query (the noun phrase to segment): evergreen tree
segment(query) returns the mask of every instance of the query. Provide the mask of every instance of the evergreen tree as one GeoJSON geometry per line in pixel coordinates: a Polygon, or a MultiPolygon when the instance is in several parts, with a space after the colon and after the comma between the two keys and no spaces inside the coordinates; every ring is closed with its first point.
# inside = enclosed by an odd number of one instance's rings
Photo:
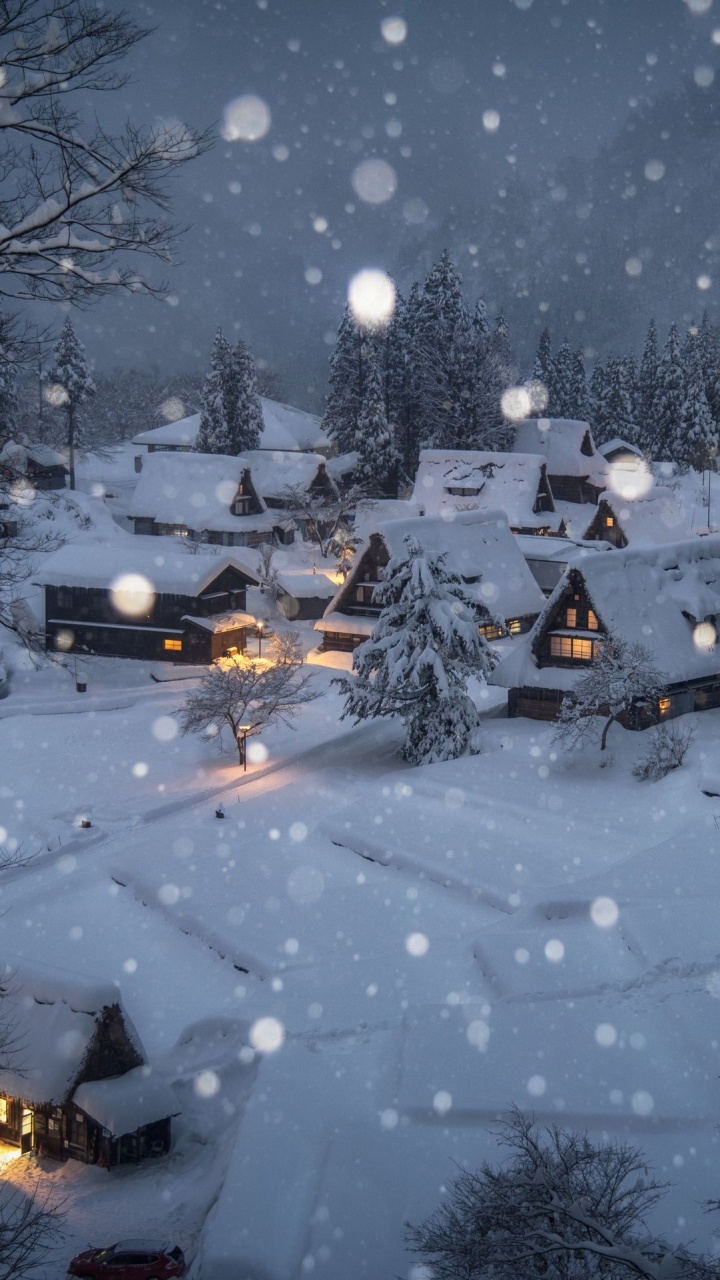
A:
{"type": "Polygon", "coordinates": [[[491,330],[487,313],[487,307],[483,298],[479,298],[477,302],[473,318],[473,322],[479,351],[484,351],[490,343],[491,337],[491,330]]]}
{"type": "Polygon", "coordinates": [[[638,375],[635,411],[635,420],[637,429],[636,442],[645,452],[651,452],[654,440],[654,419],[657,408],[659,357],[655,321],[651,320],[648,329],[638,375]]]}
{"type": "Polygon", "coordinates": [[[699,372],[690,384],[682,409],[678,432],[672,442],[672,457],[683,469],[691,466],[700,471],[714,469],[714,461],[717,454],[719,441],[718,430],[711,413],[702,381],[699,372]]]}
{"type": "Polygon", "coordinates": [[[366,337],[356,322],[348,305],[339,327],[336,344],[330,359],[329,390],[326,409],[322,422],[322,428],[334,442],[340,455],[353,451],[359,414],[362,403],[364,390],[364,368],[366,353],[366,337]]]}
{"type": "Polygon", "coordinates": [[[418,434],[420,447],[455,448],[465,443],[468,419],[472,414],[472,387],[469,383],[468,339],[469,317],[464,303],[460,278],[446,250],[429,273],[415,310],[410,357],[413,401],[418,417],[418,434]]]}
{"type": "Polygon", "coordinates": [[[253,358],[246,344],[240,339],[232,352],[225,389],[228,423],[229,453],[233,456],[259,448],[264,424],[261,402],[257,387],[257,377],[253,358]]]}
{"type": "Polygon", "coordinates": [[[614,432],[608,429],[605,410],[606,392],[606,370],[604,365],[598,360],[595,365],[591,377],[589,391],[589,416],[594,436],[597,443],[601,443],[612,438],[614,432]]]}
{"type": "Polygon", "coordinates": [[[44,376],[47,383],[46,396],[49,403],[61,411],[65,419],[65,446],[68,451],[68,461],[70,476],[70,488],[75,489],[75,452],[85,444],[82,419],[80,413],[82,407],[95,394],[95,387],[85,355],[85,349],[76,336],[69,315],[65,320],[59,340],[54,349],[54,362],[44,376]]]}
{"type": "Polygon", "coordinates": [[[561,418],[575,418],[575,381],[576,377],[573,354],[566,338],[559,349],[553,362],[553,374],[552,393],[548,408],[549,416],[561,418]]]}
{"type": "Polygon", "coordinates": [[[634,443],[635,428],[633,421],[632,404],[629,387],[627,365],[624,358],[613,356],[608,359],[603,374],[601,396],[596,413],[597,426],[593,428],[599,444],[617,437],[634,443]]]}
{"type": "Polygon", "coordinates": [[[532,380],[541,384],[547,392],[547,402],[545,408],[538,412],[538,416],[543,416],[551,413],[551,404],[554,387],[555,375],[551,346],[551,337],[549,329],[545,327],[540,335],[537,352],[532,371],[532,380]]]}
{"type": "Polygon", "coordinates": [[[380,716],[401,716],[406,727],[402,756],[413,765],[455,758],[474,748],[472,739],[479,725],[479,714],[466,690],[469,677],[488,674],[495,660],[491,649],[479,635],[473,601],[459,576],[445,567],[445,554],[426,554],[413,536],[406,536],[404,553],[390,562],[374,596],[383,608],[371,638],[359,646],[353,655],[354,679],[343,677],[336,681],[346,698],[343,716],[353,716],[356,722],[380,716]]]}
{"type": "Polygon", "coordinates": [[[589,399],[586,378],[584,355],[582,349],[578,348],[573,354],[572,361],[572,394],[573,412],[571,416],[577,420],[586,421],[589,413],[589,399]]]}
{"type": "Polygon", "coordinates": [[[417,397],[414,361],[417,349],[417,318],[419,307],[419,285],[414,283],[406,302],[401,302],[394,318],[396,325],[396,352],[393,365],[395,372],[392,385],[394,389],[391,393],[391,419],[395,428],[395,440],[401,468],[406,482],[411,483],[417,471],[421,443],[419,407],[417,397]]]}
{"type": "Polygon", "coordinates": [[[370,497],[397,496],[396,467],[397,457],[390,428],[386,417],[384,387],[379,361],[375,359],[370,366],[365,379],[365,391],[358,421],[355,444],[359,456],[353,477],[355,483],[370,497]]]}
{"type": "Polygon", "coordinates": [[[507,370],[508,381],[512,377],[515,361],[509,337],[509,329],[503,313],[499,312],[496,318],[494,331],[491,340],[492,348],[499,365],[507,370]]]}
{"type": "Polygon", "coordinates": [[[651,451],[656,461],[666,460],[672,457],[672,450],[681,421],[686,392],[683,365],[677,327],[674,323],[670,329],[669,335],[659,364],[657,392],[655,404],[651,451]]]}
{"type": "Polygon", "coordinates": [[[226,454],[230,452],[230,439],[225,392],[232,364],[232,349],[219,328],[214,341],[210,370],[206,377],[203,389],[200,416],[200,424],[194,447],[196,452],[214,454],[226,454]]]}

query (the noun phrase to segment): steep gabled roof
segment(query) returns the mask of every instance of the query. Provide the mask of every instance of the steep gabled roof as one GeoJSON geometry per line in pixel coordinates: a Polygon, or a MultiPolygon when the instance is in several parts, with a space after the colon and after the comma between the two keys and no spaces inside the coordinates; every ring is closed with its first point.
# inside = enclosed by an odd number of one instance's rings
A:
{"type": "Polygon", "coordinates": [[[644,645],[669,684],[712,676],[720,671],[720,643],[697,643],[695,625],[707,621],[720,626],[720,536],[716,535],[651,547],[633,548],[601,554],[581,553],[574,558],[530,632],[498,666],[492,676],[493,682],[508,687],[535,685],[540,687],[571,688],[580,673],[576,670],[551,667],[538,668],[534,654],[568,585],[570,574],[578,574],[603,629],[628,641],[644,645]]]}
{"type": "MultiPolygon", "coordinates": [[[[286,486],[298,487],[307,491],[317,479],[327,478],[325,459],[316,453],[279,450],[258,450],[247,452],[244,457],[251,468],[253,481],[258,493],[265,498],[281,498],[286,486]]],[[[329,482],[334,490],[334,481],[329,482]]]]}
{"type": "Polygon", "coordinates": [[[585,421],[557,418],[528,419],[518,425],[512,453],[543,455],[547,462],[547,469],[550,476],[563,476],[586,477],[594,484],[604,488],[607,482],[608,463],[596,450],[590,426],[585,421]]]}
{"type": "Polygon", "coordinates": [[[3,1008],[8,1010],[17,1047],[11,1067],[0,1071],[0,1092],[35,1103],[62,1103],[77,1080],[104,1013],[114,1009],[120,1013],[136,1061],[145,1057],[139,1037],[121,1007],[119,988],[112,983],[56,968],[49,972],[26,963],[8,960],[1,980],[8,991],[3,1008]]]}
{"type": "Polygon", "coordinates": [[[444,517],[412,517],[388,521],[366,529],[367,540],[359,549],[348,577],[333,599],[316,629],[326,630],[328,616],[342,611],[343,603],[349,599],[359,577],[363,557],[372,539],[380,539],[391,559],[405,555],[405,538],[411,534],[427,553],[447,552],[446,564],[468,582],[468,590],[492,615],[506,619],[536,614],[544,606],[544,598],[510,530],[505,514],[501,511],[450,513],[444,517]]]}
{"type": "Polygon", "coordinates": [[[128,509],[130,519],[151,518],[160,524],[180,525],[192,530],[215,532],[244,532],[271,529],[276,520],[268,511],[256,485],[250,463],[244,455],[233,457],[222,455],[174,452],[156,452],[146,458],[128,509]],[[232,515],[231,506],[244,479],[248,480],[254,491],[260,508],[259,513],[242,516],[232,515]]]}
{"type": "Polygon", "coordinates": [[[542,528],[551,525],[552,497],[549,501],[549,512],[535,513],[534,506],[543,487],[549,491],[545,475],[545,459],[536,453],[523,454],[468,450],[422,450],[411,501],[419,513],[433,516],[448,511],[504,511],[511,526],[517,528],[542,528]],[[473,489],[474,493],[464,495],[452,492],[459,489],[473,489]]]}

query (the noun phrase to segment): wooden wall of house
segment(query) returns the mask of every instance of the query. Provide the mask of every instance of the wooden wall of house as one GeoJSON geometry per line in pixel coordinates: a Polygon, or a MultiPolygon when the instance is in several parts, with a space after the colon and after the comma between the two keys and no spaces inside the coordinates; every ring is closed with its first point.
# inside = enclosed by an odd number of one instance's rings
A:
{"type": "Polygon", "coordinates": [[[328,631],[325,631],[323,636],[322,651],[325,652],[337,651],[344,652],[353,652],[367,637],[363,635],[341,633],[328,631]]]}

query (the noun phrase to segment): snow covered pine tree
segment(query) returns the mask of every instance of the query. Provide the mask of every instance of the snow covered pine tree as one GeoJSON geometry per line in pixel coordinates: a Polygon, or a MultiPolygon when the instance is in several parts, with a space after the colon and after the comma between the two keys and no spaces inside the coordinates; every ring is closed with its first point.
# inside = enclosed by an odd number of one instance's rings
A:
{"type": "Polygon", "coordinates": [[[404,540],[407,552],[388,564],[384,580],[375,589],[374,598],[384,606],[370,639],[359,646],[352,659],[357,678],[341,677],[335,681],[346,698],[343,716],[352,715],[357,722],[376,717],[398,715],[404,720],[406,732],[401,754],[406,761],[416,765],[451,759],[473,750],[473,736],[479,725],[479,714],[466,689],[470,677],[487,675],[494,664],[494,653],[478,632],[475,604],[459,576],[444,566],[445,554],[425,553],[415,537],[409,534],[404,540]]]}
{"type": "Polygon", "coordinates": [[[95,387],[85,355],[85,348],[76,337],[71,320],[67,317],[62,328],[61,335],[54,351],[54,363],[44,376],[47,384],[45,395],[48,402],[64,414],[66,422],[65,444],[68,451],[68,462],[70,474],[70,488],[75,489],[75,450],[83,444],[78,411],[95,393],[95,387]]]}

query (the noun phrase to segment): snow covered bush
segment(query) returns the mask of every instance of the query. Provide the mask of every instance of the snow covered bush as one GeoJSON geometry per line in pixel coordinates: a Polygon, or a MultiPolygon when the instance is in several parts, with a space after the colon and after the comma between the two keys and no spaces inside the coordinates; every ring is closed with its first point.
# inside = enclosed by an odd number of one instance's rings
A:
{"type": "Polygon", "coordinates": [[[648,749],[633,768],[633,775],[641,780],[657,781],[665,777],[668,773],[682,765],[690,745],[694,732],[693,726],[674,723],[660,725],[652,735],[648,749]]]}
{"type": "Polygon", "coordinates": [[[414,536],[405,537],[406,554],[389,562],[384,579],[375,589],[373,598],[384,606],[370,639],[359,646],[352,657],[356,679],[344,677],[336,680],[346,698],[343,716],[354,715],[356,722],[380,716],[400,716],[406,725],[403,758],[415,765],[456,758],[473,748],[473,736],[479,725],[479,714],[466,689],[470,676],[486,675],[495,663],[492,651],[479,633],[474,604],[459,576],[445,568],[445,554],[425,554],[414,536]]]}
{"type": "Polygon", "coordinates": [[[717,1274],[709,1260],[680,1251],[674,1253],[660,1240],[649,1238],[643,1222],[647,1213],[661,1199],[665,1185],[655,1181],[637,1147],[610,1143],[594,1144],[587,1135],[552,1127],[541,1131],[533,1120],[516,1108],[497,1133],[498,1143],[508,1154],[499,1169],[485,1163],[477,1173],[464,1172],[450,1184],[444,1204],[420,1226],[408,1226],[406,1237],[409,1250],[420,1257],[434,1280],[474,1280],[491,1276],[496,1280],[577,1280],[637,1278],[678,1280],[717,1274]]]}
{"type": "Polygon", "coordinates": [[[226,726],[230,728],[242,764],[245,738],[279,722],[289,725],[301,706],[320,696],[310,688],[312,673],[302,672],[302,653],[297,633],[287,632],[275,636],[269,658],[255,661],[242,657],[221,660],[210,666],[177,713],[182,734],[216,732],[226,726]]]}
{"type": "Polygon", "coordinates": [[[632,644],[620,638],[608,636],[603,644],[599,658],[593,662],[564,699],[555,730],[555,739],[567,751],[586,745],[600,734],[600,749],[605,751],[608,733],[611,725],[643,703],[656,703],[664,690],[665,678],[654,666],[651,652],[642,644],[632,644]],[[598,724],[598,718],[605,719],[601,730],[598,724]]]}

